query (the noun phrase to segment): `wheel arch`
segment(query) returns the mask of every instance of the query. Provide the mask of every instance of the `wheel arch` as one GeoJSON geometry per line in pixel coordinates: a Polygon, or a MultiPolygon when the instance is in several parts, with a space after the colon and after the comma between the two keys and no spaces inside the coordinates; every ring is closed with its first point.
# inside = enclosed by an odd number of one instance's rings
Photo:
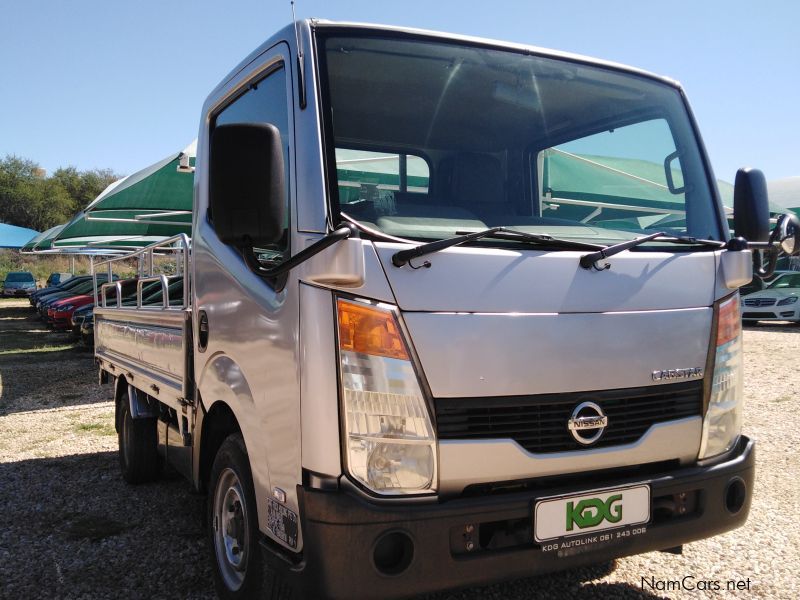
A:
{"type": "Polygon", "coordinates": [[[227,437],[233,434],[243,434],[240,425],[231,407],[225,401],[219,400],[212,404],[202,417],[200,429],[200,444],[195,486],[199,491],[208,491],[208,481],[214,459],[220,447],[227,437]]]}

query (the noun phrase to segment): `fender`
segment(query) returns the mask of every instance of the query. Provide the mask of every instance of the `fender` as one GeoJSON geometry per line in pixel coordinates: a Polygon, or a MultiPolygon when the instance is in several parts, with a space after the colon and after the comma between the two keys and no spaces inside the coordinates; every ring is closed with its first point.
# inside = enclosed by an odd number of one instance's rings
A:
{"type": "MultiPolygon", "coordinates": [[[[255,399],[251,386],[239,364],[223,352],[218,352],[208,358],[200,370],[197,390],[200,402],[196,411],[200,421],[197,425],[202,425],[217,404],[222,403],[229,409],[237,423],[243,437],[249,458],[254,487],[256,493],[260,528],[266,534],[267,512],[267,499],[271,496],[270,471],[266,436],[263,424],[255,409],[255,399]]],[[[195,442],[197,485],[202,484],[199,480],[199,454],[202,447],[202,430],[197,426],[195,431],[198,435],[195,442]]],[[[206,430],[210,423],[204,423],[206,430]]]]}

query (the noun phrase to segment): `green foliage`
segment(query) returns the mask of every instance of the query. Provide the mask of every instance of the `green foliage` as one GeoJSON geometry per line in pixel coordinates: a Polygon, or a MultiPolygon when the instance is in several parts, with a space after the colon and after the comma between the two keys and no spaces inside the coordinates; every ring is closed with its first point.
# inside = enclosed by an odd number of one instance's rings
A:
{"type": "Polygon", "coordinates": [[[111,183],[121,177],[109,169],[78,171],[74,166],[58,168],[50,177],[41,177],[38,164],[30,160],[8,154],[4,159],[0,160],[0,221],[41,231],[65,222],[90,202],[111,183]]]}

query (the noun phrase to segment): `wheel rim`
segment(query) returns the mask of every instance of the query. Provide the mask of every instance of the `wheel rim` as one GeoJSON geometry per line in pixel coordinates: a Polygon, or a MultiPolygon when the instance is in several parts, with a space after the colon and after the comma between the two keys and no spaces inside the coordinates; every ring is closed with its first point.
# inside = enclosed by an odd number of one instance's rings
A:
{"type": "Polygon", "coordinates": [[[227,587],[233,591],[238,590],[244,579],[249,551],[249,523],[243,491],[239,478],[232,469],[227,468],[220,474],[214,494],[213,523],[216,558],[223,578],[227,587]]]}

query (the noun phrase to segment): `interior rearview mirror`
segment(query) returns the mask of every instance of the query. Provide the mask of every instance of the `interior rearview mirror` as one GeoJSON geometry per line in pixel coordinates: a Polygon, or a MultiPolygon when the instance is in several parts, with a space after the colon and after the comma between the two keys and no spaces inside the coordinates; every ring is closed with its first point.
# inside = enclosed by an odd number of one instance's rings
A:
{"type": "Polygon", "coordinates": [[[734,188],[734,233],[750,242],[767,242],[770,236],[769,223],[769,210],[767,188],[764,175],[759,169],[743,168],[737,171],[734,188]]]}
{"type": "Polygon", "coordinates": [[[273,244],[281,238],[284,229],[285,183],[283,149],[279,130],[272,124],[263,123],[219,125],[211,133],[209,157],[209,219],[222,242],[243,248],[273,244]]]}
{"type": "Polygon", "coordinates": [[[681,194],[685,192],[685,187],[682,174],[680,160],[680,152],[676,150],[665,158],[663,165],[668,188],[672,194],[681,194]]]}

